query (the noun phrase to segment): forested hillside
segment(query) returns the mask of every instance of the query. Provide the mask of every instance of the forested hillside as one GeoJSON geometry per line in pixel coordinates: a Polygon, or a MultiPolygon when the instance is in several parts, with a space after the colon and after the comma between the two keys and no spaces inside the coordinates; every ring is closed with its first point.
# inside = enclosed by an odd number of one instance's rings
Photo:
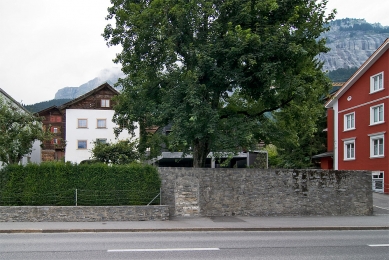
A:
{"type": "Polygon", "coordinates": [[[328,76],[331,80],[333,82],[345,82],[356,72],[358,68],[356,67],[352,67],[354,68],[340,68],[336,70],[330,71],[328,72],[328,76]]]}
{"type": "Polygon", "coordinates": [[[37,112],[41,111],[52,106],[59,106],[63,104],[72,100],[73,99],[52,99],[54,100],[45,101],[30,105],[24,105],[25,108],[29,111],[34,113],[37,112]]]}

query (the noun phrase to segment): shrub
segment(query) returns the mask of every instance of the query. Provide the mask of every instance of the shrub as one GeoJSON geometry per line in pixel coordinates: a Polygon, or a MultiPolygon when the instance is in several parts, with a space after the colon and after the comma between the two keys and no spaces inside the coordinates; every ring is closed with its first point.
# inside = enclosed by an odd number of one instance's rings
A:
{"type": "MultiPolygon", "coordinates": [[[[4,168],[0,172],[0,205],[60,205],[64,206],[71,205],[84,205],[96,206],[107,205],[144,205],[148,203],[159,193],[160,181],[157,169],[153,166],[136,163],[125,165],[114,165],[110,166],[101,163],[97,164],[76,164],[56,162],[47,162],[39,165],[33,164],[29,164],[25,166],[17,165],[10,165],[4,168]]],[[[159,200],[154,202],[159,204],[159,200]]]]}

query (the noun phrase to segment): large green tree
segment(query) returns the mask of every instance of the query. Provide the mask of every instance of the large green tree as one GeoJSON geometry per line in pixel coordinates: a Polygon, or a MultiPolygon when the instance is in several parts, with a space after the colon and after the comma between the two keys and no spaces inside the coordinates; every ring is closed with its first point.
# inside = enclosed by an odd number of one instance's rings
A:
{"type": "MultiPolygon", "coordinates": [[[[247,148],[258,141],[255,134],[265,113],[281,108],[293,101],[303,100],[310,89],[318,86],[317,81],[322,81],[321,65],[315,57],[326,50],[324,39],[317,40],[321,33],[329,29],[326,25],[333,17],[333,13],[326,16],[326,1],[300,0],[111,0],[112,6],[108,8],[107,20],[114,19],[115,25],[108,24],[105,29],[103,35],[108,45],[121,45],[123,49],[114,61],[122,64],[122,70],[128,76],[118,82],[123,86],[123,92],[118,98],[114,120],[123,128],[133,130],[134,122],[139,122],[141,133],[145,133],[145,129],[152,126],[172,125],[172,131],[169,137],[168,148],[193,153],[194,167],[204,167],[206,158],[210,151],[226,151],[231,152],[247,148]]],[[[148,138],[143,138],[139,147],[145,147],[148,138]]]]}
{"type": "Polygon", "coordinates": [[[269,115],[268,120],[262,122],[260,130],[262,139],[268,144],[267,149],[269,152],[269,167],[280,168],[306,168],[313,167],[312,156],[326,151],[326,132],[322,131],[327,127],[326,116],[326,111],[323,105],[323,100],[318,97],[312,97],[304,101],[297,103],[293,101],[285,107],[278,111],[274,111],[269,115]],[[278,148],[276,153],[274,153],[274,147],[278,148]]]}
{"type": "Polygon", "coordinates": [[[42,141],[48,139],[51,135],[42,129],[41,119],[24,110],[24,109],[5,99],[0,96],[0,161],[4,164],[13,164],[18,163],[24,156],[32,151],[33,142],[37,139],[42,141]]]}

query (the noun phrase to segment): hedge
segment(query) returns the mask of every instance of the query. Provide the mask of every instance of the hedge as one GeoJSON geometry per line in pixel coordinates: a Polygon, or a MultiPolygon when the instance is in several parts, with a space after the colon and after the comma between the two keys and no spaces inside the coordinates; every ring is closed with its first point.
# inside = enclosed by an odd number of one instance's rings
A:
{"type": "MultiPolygon", "coordinates": [[[[118,165],[109,166],[105,164],[77,164],[54,162],[47,162],[39,165],[35,164],[29,164],[25,166],[19,165],[10,165],[0,170],[0,206],[24,205],[35,206],[55,205],[56,206],[72,206],[76,205],[93,206],[124,205],[146,205],[159,194],[161,182],[156,168],[152,166],[140,164],[118,165]]],[[[159,203],[159,197],[152,203],[153,204],[159,203]]]]}

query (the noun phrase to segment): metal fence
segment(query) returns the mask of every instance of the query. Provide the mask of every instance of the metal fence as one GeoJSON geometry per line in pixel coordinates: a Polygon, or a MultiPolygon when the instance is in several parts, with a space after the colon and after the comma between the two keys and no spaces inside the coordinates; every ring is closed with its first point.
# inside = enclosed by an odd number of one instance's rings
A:
{"type": "Polygon", "coordinates": [[[95,190],[73,189],[71,190],[62,190],[54,193],[44,194],[37,192],[24,192],[8,194],[0,193],[0,205],[3,206],[81,206],[110,206],[133,205],[160,205],[161,189],[144,192],[139,192],[139,190],[95,190]]]}

